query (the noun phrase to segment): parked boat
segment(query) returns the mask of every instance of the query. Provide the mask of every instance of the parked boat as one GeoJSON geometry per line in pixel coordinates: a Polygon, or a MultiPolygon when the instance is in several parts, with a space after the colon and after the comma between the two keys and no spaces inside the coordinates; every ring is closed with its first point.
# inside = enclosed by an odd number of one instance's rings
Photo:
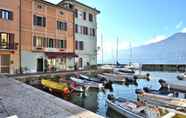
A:
{"type": "Polygon", "coordinates": [[[104,83],[99,83],[91,81],[84,80],[73,77],[70,77],[71,80],[79,84],[80,85],[85,86],[83,87],[93,88],[100,89],[104,87],[103,84],[104,83]]]}
{"type": "Polygon", "coordinates": [[[48,80],[42,79],[41,82],[42,85],[47,88],[51,91],[53,91],[67,94],[71,92],[70,91],[69,87],[67,83],[61,83],[50,80],[48,80]]]}
{"type": "Polygon", "coordinates": [[[184,73],[182,73],[177,76],[177,79],[180,80],[186,80],[186,72],[184,73]]]}
{"type": "Polygon", "coordinates": [[[108,82],[110,81],[113,82],[120,83],[124,83],[125,81],[125,79],[123,78],[116,78],[112,76],[110,76],[103,74],[99,74],[97,76],[99,79],[103,79],[108,82]]]}
{"type": "Polygon", "coordinates": [[[117,68],[117,67],[113,69],[113,72],[119,74],[135,74],[135,71],[131,69],[127,68],[117,68]]]}
{"type": "Polygon", "coordinates": [[[109,107],[119,113],[125,117],[130,118],[186,118],[186,114],[182,112],[177,111],[172,109],[169,109],[164,107],[151,105],[147,105],[142,102],[135,101],[131,101],[121,98],[115,98],[111,95],[109,95],[107,101],[108,107],[109,107]]]}
{"type": "Polygon", "coordinates": [[[185,92],[186,94],[186,89],[185,84],[186,86],[186,81],[179,81],[179,80],[172,82],[171,81],[159,80],[160,85],[162,82],[163,84],[161,85],[165,86],[164,85],[168,86],[168,89],[176,91],[185,92]]]}
{"type": "Polygon", "coordinates": [[[79,75],[79,79],[90,81],[98,83],[104,83],[104,79],[94,79],[85,75],[81,74],[79,75]]]}
{"type": "Polygon", "coordinates": [[[70,88],[71,86],[72,90],[72,91],[79,92],[86,92],[88,90],[89,86],[87,86],[81,85],[75,82],[71,82],[70,88]]]}
{"type": "Polygon", "coordinates": [[[147,102],[147,103],[155,105],[160,106],[166,107],[178,110],[186,112],[186,99],[174,98],[176,97],[162,95],[150,93],[147,93],[143,91],[139,92],[137,92],[138,98],[140,101],[147,102]]]}

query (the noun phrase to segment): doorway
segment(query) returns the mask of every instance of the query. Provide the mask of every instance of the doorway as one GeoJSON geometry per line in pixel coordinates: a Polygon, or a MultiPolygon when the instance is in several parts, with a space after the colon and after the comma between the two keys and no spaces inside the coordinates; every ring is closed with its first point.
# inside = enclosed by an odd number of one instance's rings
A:
{"type": "Polygon", "coordinates": [[[39,58],[38,60],[37,58],[37,72],[43,72],[43,58],[39,58]]]}
{"type": "Polygon", "coordinates": [[[0,73],[9,73],[10,71],[10,55],[6,54],[8,55],[0,55],[0,73]]]}
{"type": "Polygon", "coordinates": [[[81,58],[79,58],[79,67],[82,68],[83,66],[83,59],[81,58]]]}

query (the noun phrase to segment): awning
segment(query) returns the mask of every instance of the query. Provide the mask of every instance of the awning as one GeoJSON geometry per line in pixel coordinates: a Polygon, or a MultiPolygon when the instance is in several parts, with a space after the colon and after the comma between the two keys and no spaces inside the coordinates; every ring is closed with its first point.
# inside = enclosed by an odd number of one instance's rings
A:
{"type": "Polygon", "coordinates": [[[53,52],[46,52],[45,55],[49,58],[58,58],[71,57],[79,57],[74,53],[67,53],[53,52]]]}

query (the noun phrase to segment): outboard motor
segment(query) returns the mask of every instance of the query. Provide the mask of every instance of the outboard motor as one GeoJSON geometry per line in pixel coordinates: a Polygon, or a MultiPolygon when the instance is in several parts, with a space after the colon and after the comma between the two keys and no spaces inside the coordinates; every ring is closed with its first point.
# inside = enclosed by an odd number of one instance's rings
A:
{"type": "Polygon", "coordinates": [[[113,91],[112,82],[113,81],[108,81],[110,82],[107,82],[104,86],[105,89],[110,89],[108,90],[113,91]]]}
{"type": "Polygon", "coordinates": [[[135,74],[133,78],[135,79],[133,80],[135,80],[139,79],[138,78],[135,74]]]}
{"type": "Polygon", "coordinates": [[[107,97],[107,99],[112,101],[116,99],[115,98],[113,94],[109,94],[107,97]]]}
{"type": "Polygon", "coordinates": [[[152,91],[147,87],[145,87],[143,88],[144,92],[147,92],[148,93],[152,91]]]}
{"type": "Polygon", "coordinates": [[[143,94],[144,92],[144,91],[140,89],[136,89],[135,92],[137,94],[143,94]]]}
{"type": "Polygon", "coordinates": [[[148,72],[146,75],[147,80],[150,81],[150,74],[148,72]]]}

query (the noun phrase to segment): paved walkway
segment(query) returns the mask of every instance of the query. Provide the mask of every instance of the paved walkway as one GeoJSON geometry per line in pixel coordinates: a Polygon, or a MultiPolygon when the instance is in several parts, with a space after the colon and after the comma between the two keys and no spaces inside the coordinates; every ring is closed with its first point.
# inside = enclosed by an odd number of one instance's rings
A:
{"type": "Polygon", "coordinates": [[[15,80],[11,78],[0,77],[0,118],[4,118],[12,115],[16,115],[20,118],[101,118],[101,116],[72,104],[68,102],[49,94],[44,92],[25,84],[15,80]]]}

